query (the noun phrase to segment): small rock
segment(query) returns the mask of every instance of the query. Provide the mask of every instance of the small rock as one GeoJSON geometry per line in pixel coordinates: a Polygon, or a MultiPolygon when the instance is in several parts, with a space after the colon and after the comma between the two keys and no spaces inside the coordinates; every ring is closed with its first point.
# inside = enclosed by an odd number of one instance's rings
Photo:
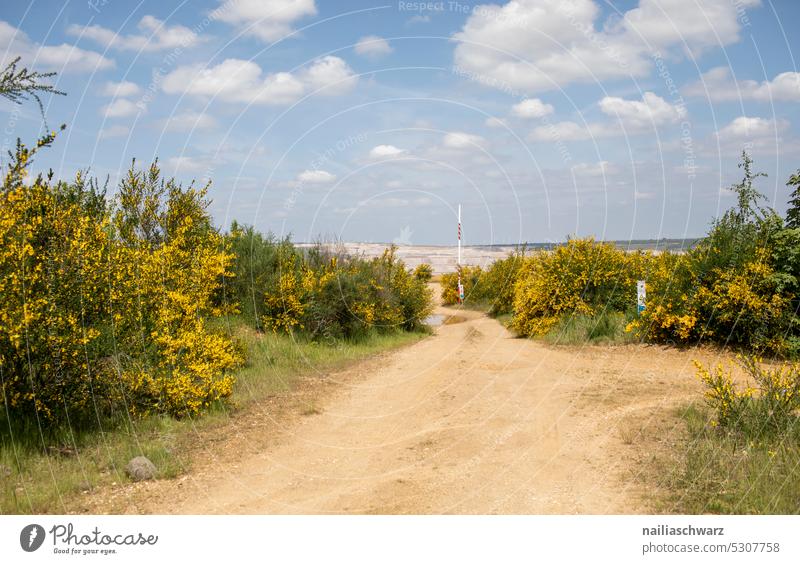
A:
{"type": "Polygon", "coordinates": [[[126,474],[134,481],[150,480],[155,478],[157,473],[155,465],[147,458],[143,456],[139,456],[132,459],[125,468],[126,474]]]}

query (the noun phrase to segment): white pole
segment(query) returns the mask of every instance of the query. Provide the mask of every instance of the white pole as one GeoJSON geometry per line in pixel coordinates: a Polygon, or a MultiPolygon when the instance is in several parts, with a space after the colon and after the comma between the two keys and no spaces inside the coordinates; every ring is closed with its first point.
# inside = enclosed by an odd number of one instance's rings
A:
{"type": "Polygon", "coordinates": [[[457,263],[460,268],[461,262],[461,206],[459,203],[458,208],[458,256],[457,263]]]}
{"type": "Polygon", "coordinates": [[[464,297],[464,291],[461,278],[461,233],[461,206],[459,203],[458,208],[458,253],[457,260],[458,282],[458,299],[459,303],[463,303],[464,297]]]}

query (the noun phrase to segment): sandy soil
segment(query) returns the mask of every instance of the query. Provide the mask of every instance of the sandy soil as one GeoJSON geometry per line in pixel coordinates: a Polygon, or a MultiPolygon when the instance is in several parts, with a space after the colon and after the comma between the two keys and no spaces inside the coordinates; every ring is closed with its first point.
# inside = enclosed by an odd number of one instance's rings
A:
{"type": "MultiPolygon", "coordinates": [[[[204,437],[193,455],[192,470],[181,478],[126,486],[92,493],[85,501],[82,511],[146,513],[482,513],[647,513],[649,500],[659,493],[639,477],[653,453],[658,451],[681,424],[675,414],[675,407],[699,396],[700,387],[690,360],[715,361],[714,352],[643,346],[557,348],[513,337],[501,324],[477,312],[458,311],[464,322],[443,325],[428,339],[337,373],[311,379],[300,401],[266,403],[230,423],[214,437],[204,437]]],[[[438,307],[438,314],[453,315],[454,309],[438,307]]]]}

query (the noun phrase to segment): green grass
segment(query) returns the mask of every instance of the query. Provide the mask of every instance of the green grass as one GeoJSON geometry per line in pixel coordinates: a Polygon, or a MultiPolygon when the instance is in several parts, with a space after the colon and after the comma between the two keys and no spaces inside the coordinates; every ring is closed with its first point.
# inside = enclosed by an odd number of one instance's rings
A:
{"type": "Polygon", "coordinates": [[[562,345],[577,345],[589,343],[594,344],[623,344],[637,341],[636,337],[624,331],[631,318],[623,313],[613,312],[604,312],[594,316],[580,315],[576,314],[564,316],[542,339],[549,344],[562,345]]]}
{"type": "MultiPolygon", "coordinates": [[[[128,482],[123,468],[132,457],[146,455],[155,465],[161,478],[173,477],[186,471],[184,454],[199,429],[225,425],[233,409],[246,409],[249,404],[292,389],[300,379],[314,373],[335,370],[379,352],[410,344],[424,337],[424,333],[395,332],[383,335],[371,335],[357,342],[339,342],[327,345],[285,335],[260,334],[246,326],[241,319],[233,318],[227,320],[228,329],[247,347],[247,363],[238,373],[231,406],[218,405],[200,418],[179,420],[162,416],[153,416],[135,420],[124,418],[104,422],[95,429],[81,430],[67,427],[41,432],[37,426],[10,421],[0,414],[0,514],[23,513],[69,513],[75,496],[101,485],[128,482]]],[[[318,408],[312,404],[303,411],[304,416],[318,413],[318,408]]]]}
{"type": "Polygon", "coordinates": [[[494,317],[498,322],[505,327],[510,330],[512,329],[513,319],[513,313],[504,313],[494,317]]]}
{"type": "Polygon", "coordinates": [[[677,464],[665,477],[669,495],[661,508],[668,512],[691,514],[713,513],[724,514],[800,514],[800,423],[780,434],[763,437],[758,440],[749,439],[739,433],[722,430],[711,425],[712,414],[704,407],[691,406],[680,412],[686,424],[685,441],[679,441],[676,447],[677,464]]]}
{"type": "Polygon", "coordinates": [[[332,344],[324,344],[301,337],[270,333],[259,333],[237,322],[230,328],[247,349],[247,363],[237,374],[234,399],[239,405],[279,392],[290,390],[297,379],[317,371],[330,371],[379,352],[415,342],[428,333],[398,331],[381,335],[373,334],[357,341],[337,341],[332,344]]]}

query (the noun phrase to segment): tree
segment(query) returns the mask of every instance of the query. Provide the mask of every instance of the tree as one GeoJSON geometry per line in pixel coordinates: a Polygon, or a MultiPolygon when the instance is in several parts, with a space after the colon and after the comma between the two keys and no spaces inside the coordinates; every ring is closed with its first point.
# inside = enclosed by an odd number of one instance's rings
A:
{"type": "Polygon", "coordinates": [[[762,172],[753,172],[753,162],[750,156],[743,150],[741,163],[737,166],[744,171],[743,179],[729,188],[737,196],[737,205],[726,212],[713,222],[708,236],[696,245],[699,252],[691,254],[695,262],[694,269],[703,278],[710,276],[709,283],[713,283],[715,269],[727,270],[739,268],[753,260],[757,247],[768,245],[771,239],[780,228],[782,220],[773,210],[759,204],[767,198],[753,185],[758,178],[768,176],[762,172]]]}
{"type": "Polygon", "coordinates": [[[767,198],[753,187],[753,181],[760,177],[767,177],[767,174],[762,172],[752,173],[752,159],[746,151],[742,151],[742,162],[737,166],[744,170],[744,176],[741,182],[736,184],[732,185],[731,190],[736,193],[737,197],[738,205],[737,209],[732,212],[739,224],[744,224],[756,220],[760,211],[763,216],[765,210],[759,206],[759,201],[767,198]]]}
{"type": "Polygon", "coordinates": [[[786,225],[790,228],[800,228],[800,168],[796,173],[791,176],[786,185],[795,188],[790,195],[786,217],[786,225]]]}
{"type": "Polygon", "coordinates": [[[39,96],[40,93],[48,93],[58,95],[67,95],[63,92],[58,90],[53,86],[41,81],[56,76],[55,72],[42,73],[29,71],[26,67],[17,68],[21,57],[15,57],[0,74],[0,96],[18,104],[27,99],[32,98],[36,101],[43,116],[44,110],[42,102],[39,96]]]}

